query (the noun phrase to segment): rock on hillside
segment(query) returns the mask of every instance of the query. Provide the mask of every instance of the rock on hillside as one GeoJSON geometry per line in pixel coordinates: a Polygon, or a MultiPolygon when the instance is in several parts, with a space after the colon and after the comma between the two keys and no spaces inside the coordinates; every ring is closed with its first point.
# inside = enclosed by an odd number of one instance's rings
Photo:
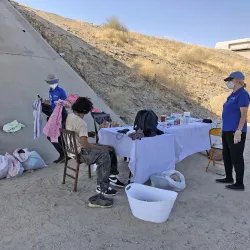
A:
{"type": "Polygon", "coordinates": [[[191,111],[194,116],[201,117],[215,115],[220,115],[222,104],[228,93],[222,80],[230,71],[243,70],[246,74],[250,74],[250,60],[228,51],[216,50],[159,38],[151,37],[133,32],[122,32],[83,22],[62,17],[58,15],[37,10],[12,2],[14,6],[48,42],[58,53],[65,53],[64,59],[71,65],[96,93],[110,105],[126,122],[131,123],[134,119],[136,112],[143,108],[152,108],[158,115],[175,112],[191,111]]]}

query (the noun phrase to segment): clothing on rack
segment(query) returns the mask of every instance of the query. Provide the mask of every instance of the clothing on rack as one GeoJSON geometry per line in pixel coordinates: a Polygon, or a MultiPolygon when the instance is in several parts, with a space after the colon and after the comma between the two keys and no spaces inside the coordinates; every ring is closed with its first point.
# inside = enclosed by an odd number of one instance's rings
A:
{"type": "Polygon", "coordinates": [[[59,100],[55,102],[56,106],[48,121],[45,126],[43,130],[43,132],[46,136],[50,137],[51,142],[54,143],[52,142],[58,143],[58,137],[60,137],[60,130],[62,127],[62,116],[63,104],[64,106],[67,102],[64,101],[60,99],[59,100]]]}
{"type": "MultiPolygon", "coordinates": [[[[80,97],[78,94],[69,94],[67,99],[66,100],[72,104],[80,97]]],[[[95,107],[94,106],[92,112],[101,113],[101,110],[95,107]]]]}
{"type": "Polygon", "coordinates": [[[66,100],[72,104],[80,97],[78,94],[69,94],[67,99],[66,100]]]}
{"type": "Polygon", "coordinates": [[[42,103],[40,98],[36,100],[35,101],[33,104],[33,110],[34,126],[34,131],[33,129],[34,135],[34,139],[39,138],[41,134],[42,124],[43,120],[42,115],[41,109],[42,111],[42,103]]]}

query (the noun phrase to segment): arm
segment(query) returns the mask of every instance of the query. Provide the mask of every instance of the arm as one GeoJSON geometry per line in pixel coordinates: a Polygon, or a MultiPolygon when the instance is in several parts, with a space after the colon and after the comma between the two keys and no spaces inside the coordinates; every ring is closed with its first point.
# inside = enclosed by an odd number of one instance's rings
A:
{"type": "MultiPolygon", "coordinates": [[[[66,100],[67,99],[67,95],[65,91],[62,89],[61,95],[60,98],[62,100],[66,100]]],[[[66,103],[68,104],[65,104],[66,109],[67,108],[71,108],[71,104],[70,103],[66,103]]]]}
{"type": "Polygon", "coordinates": [[[67,108],[67,109],[71,108],[71,104],[67,102],[67,104],[65,104],[65,108],[67,108]]]}
{"type": "Polygon", "coordinates": [[[82,147],[85,148],[91,148],[93,149],[106,150],[104,149],[108,150],[112,147],[108,146],[102,146],[94,144],[89,143],[88,140],[88,135],[86,123],[82,121],[82,122],[79,127],[78,125],[77,131],[76,131],[80,138],[80,142],[82,147]]]}
{"type": "Polygon", "coordinates": [[[90,148],[95,149],[106,150],[104,149],[108,150],[112,147],[108,146],[102,146],[94,144],[90,144],[88,141],[88,138],[84,136],[80,138],[80,141],[83,148],[90,148]]]}
{"type": "Polygon", "coordinates": [[[241,116],[238,126],[238,127],[234,134],[234,143],[236,144],[240,142],[241,140],[242,130],[247,119],[247,115],[249,103],[249,97],[248,93],[244,93],[244,95],[242,95],[239,101],[239,105],[241,116]]]}
{"type": "Polygon", "coordinates": [[[240,109],[241,116],[238,126],[237,130],[239,131],[243,131],[242,130],[247,119],[247,115],[249,103],[249,96],[247,92],[245,92],[240,96],[238,106],[240,109]]]}
{"type": "Polygon", "coordinates": [[[67,95],[64,89],[61,89],[61,93],[60,98],[62,100],[66,100],[67,99],[67,95]]]}
{"type": "Polygon", "coordinates": [[[247,119],[247,117],[248,107],[240,107],[241,117],[239,122],[238,129],[236,130],[242,131],[242,130],[247,119]]]}

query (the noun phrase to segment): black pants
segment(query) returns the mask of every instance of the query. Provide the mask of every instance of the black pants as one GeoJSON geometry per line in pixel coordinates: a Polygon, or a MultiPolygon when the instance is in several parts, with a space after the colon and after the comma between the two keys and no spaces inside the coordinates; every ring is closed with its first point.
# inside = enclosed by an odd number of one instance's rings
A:
{"type": "Polygon", "coordinates": [[[106,191],[108,189],[109,185],[109,176],[112,175],[118,175],[119,173],[117,169],[117,165],[118,165],[117,161],[117,157],[114,147],[110,150],[100,149],[93,149],[89,148],[91,149],[82,149],[80,157],[81,158],[81,162],[83,162],[89,165],[95,163],[97,166],[97,185],[100,185],[100,187],[102,191],[106,191]]]}
{"type": "Polygon", "coordinates": [[[244,172],[244,159],[243,155],[244,151],[246,137],[246,133],[242,133],[241,140],[242,141],[234,145],[234,132],[223,132],[222,136],[223,150],[223,156],[226,175],[226,178],[231,179],[234,177],[232,175],[233,165],[236,173],[236,183],[239,184],[243,184],[244,172]]]}
{"type": "Polygon", "coordinates": [[[51,142],[50,137],[47,137],[47,138],[51,143],[57,151],[59,153],[60,157],[64,156],[63,145],[63,140],[61,135],[59,138],[58,136],[58,143],[55,142],[51,142]]]}
{"type": "MultiPolygon", "coordinates": [[[[52,144],[59,154],[61,156],[65,155],[64,154],[63,147],[63,140],[61,136],[58,139],[58,143],[51,142],[50,138],[48,136],[47,138],[52,144]]],[[[53,112],[53,110],[50,105],[44,104],[42,104],[42,111],[47,117],[47,121],[48,121],[50,117],[53,112]]],[[[63,106],[62,115],[62,128],[65,128],[66,120],[67,116],[67,112],[65,108],[63,106]]]]}

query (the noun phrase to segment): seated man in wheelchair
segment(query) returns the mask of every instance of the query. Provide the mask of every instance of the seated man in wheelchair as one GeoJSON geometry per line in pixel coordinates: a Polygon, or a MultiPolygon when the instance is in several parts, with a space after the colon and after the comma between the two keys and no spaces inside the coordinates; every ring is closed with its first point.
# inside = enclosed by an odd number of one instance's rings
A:
{"type": "Polygon", "coordinates": [[[112,199],[105,197],[109,196],[113,196],[117,194],[117,191],[109,186],[110,184],[114,186],[121,187],[126,186],[116,177],[119,173],[117,169],[117,158],[116,153],[113,147],[109,146],[96,144],[92,144],[88,142],[88,131],[86,122],[83,120],[84,116],[90,112],[93,108],[93,105],[90,99],[83,97],[79,97],[76,102],[72,105],[72,109],[73,113],[69,114],[66,121],[66,129],[75,132],[76,136],[76,140],[78,152],[80,154],[81,162],[85,163],[89,165],[96,163],[97,167],[97,185],[96,192],[99,194],[94,196],[89,199],[89,207],[111,207],[114,203],[112,199]]]}

